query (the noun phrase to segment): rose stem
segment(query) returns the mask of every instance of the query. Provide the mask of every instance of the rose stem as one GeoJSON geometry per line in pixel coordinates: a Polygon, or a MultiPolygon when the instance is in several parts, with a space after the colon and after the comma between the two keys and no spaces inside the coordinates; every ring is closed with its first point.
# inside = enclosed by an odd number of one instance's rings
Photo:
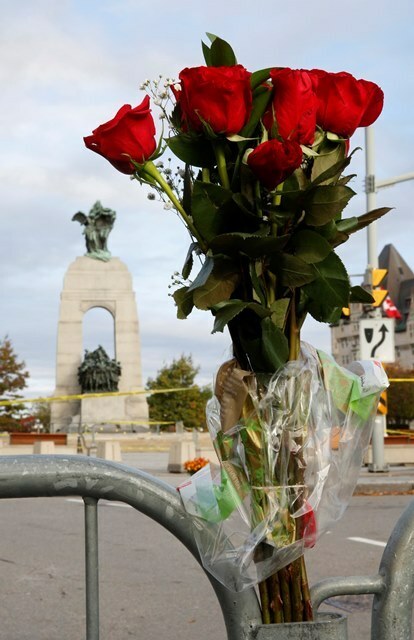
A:
{"type": "Polygon", "coordinates": [[[305,562],[303,554],[299,559],[300,563],[301,583],[304,608],[304,621],[313,621],[313,612],[308,581],[306,567],[305,562]]]}
{"type": "Polygon", "coordinates": [[[291,574],[292,578],[291,585],[292,618],[292,621],[299,622],[303,621],[303,608],[301,588],[301,582],[300,559],[296,559],[291,565],[291,574]]]}
{"type": "Polygon", "coordinates": [[[207,247],[194,226],[191,217],[187,214],[182,205],[165,179],[164,179],[155,166],[152,161],[147,161],[142,166],[141,172],[145,173],[155,180],[170,200],[183,219],[190,232],[197,241],[202,251],[205,253],[207,252],[207,247]]]}
{"type": "MultiPolygon", "coordinates": [[[[291,564],[289,568],[291,572],[292,610],[292,614],[294,621],[303,621],[303,610],[301,588],[301,572],[297,560],[291,564]]],[[[291,302],[290,315],[289,340],[289,360],[294,360],[298,358],[300,349],[300,340],[299,331],[296,318],[296,296],[294,291],[291,302]]],[[[303,470],[299,467],[297,458],[290,453],[293,470],[293,484],[303,484],[303,470]]]]}
{"type": "Polygon", "coordinates": [[[283,567],[278,573],[280,589],[280,593],[282,598],[283,604],[284,623],[292,622],[291,600],[290,593],[290,572],[289,567],[283,567]]]}
{"type": "Polygon", "coordinates": [[[225,154],[223,145],[221,142],[215,141],[213,144],[214,151],[216,159],[218,172],[222,186],[226,189],[230,189],[230,183],[228,175],[225,154]]]}
{"type": "Polygon", "coordinates": [[[263,624],[270,624],[271,622],[269,603],[269,597],[266,582],[265,580],[259,583],[259,590],[261,602],[262,610],[262,616],[263,624]]]}
{"type": "Polygon", "coordinates": [[[269,581],[271,586],[272,600],[272,606],[274,618],[274,623],[284,623],[283,612],[283,605],[282,600],[280,594],[280,590],[278,574],[276,573],[269,578],[269,581]]]}
{"type": "Polygon", "coordinates": [[[202,168],[202,180],[203,182],[210,183],[210,172],[209,168],[202,168]]]}

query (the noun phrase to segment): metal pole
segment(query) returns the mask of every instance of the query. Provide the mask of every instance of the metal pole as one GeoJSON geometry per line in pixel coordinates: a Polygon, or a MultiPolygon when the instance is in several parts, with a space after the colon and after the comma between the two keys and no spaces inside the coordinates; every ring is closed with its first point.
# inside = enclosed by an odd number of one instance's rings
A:
{"type": "MultiPolygon", "coordinates": [[[[376,208],[375,162],[374,130],[371,126],[365,128],[366,164],[366,179],[365,183],[367,212],[376,208]]],[[[387,464],[385,466],[384,443],[384,436],[386,425],[386,417],[382,415],[377,415],[374,422],[372,438],[372,463],[369,467],[369,471],[374,472],[383,472],[388,470],[387,464]]],[[[367,272],[370,273],[372,269],[378,268],[378,261],[377,224],[374,220],[367,228],[367,272]]],[[[375,309],[375,315],[380,316],[381,312],[380,308],[375,309]]]]}
{"type": "MultiPolygon", "coordinates": [[[[365,184],[367,211],[370,211],[376,208],[375,173],[375,158],[374,135],[374,131],[372,126],[365,128],[365,140],[366,152],[365,156],[366,162],[366,180],[365,184]]],[[[374,220],[367,228],[368,269],[373,268],[378,268],[377,237],[377,224],[374,220]]]]}
{"type": "Polygon", "coordinates": [[[85,560],[86,582],[86,636],[87,640],[99,640],[99,591],[98,536],[98,523],[97,508],[98,500],[90,497],[84,497],[85,529],[85,560]]]}

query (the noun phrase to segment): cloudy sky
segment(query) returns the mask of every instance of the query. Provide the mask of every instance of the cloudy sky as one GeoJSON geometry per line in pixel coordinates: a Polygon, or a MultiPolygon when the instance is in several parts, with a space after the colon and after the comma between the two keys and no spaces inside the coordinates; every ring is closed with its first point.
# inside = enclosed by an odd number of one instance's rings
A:
{"type": "MultiPolygon", "coordinates": [[[[287,2],[270,1],[216,0],[200,3],[181,0],[152,2],[129,0],[0,0],[0,72],[1,76],[0,131],[1,216],[0,337],[8,334],[31,374],[29,395],[51,394],[54,388],[57,323],[63,275],[72,261],[85,252],[80,225],[70,220],[76,211],[88,212],[96,200],[117,211],[117,222],[108,242],[111,252],[126,263],[133,276],[140,322],[144,381],[180,353],[192,354],[200,369],[199,382],[209,383],[218,364],[228,355],[229,337],[211,334],[212,320],[208,313],[198,312],[185,321],[178,321],[168,287],[172,273],[181,268],[187,249],[188,236],[171,211],[165,211],[160,203],[148,201],[146,190],[113,169],[107,162],[84,148],[83,137],[112,117],[123,103],[136,105],[144,98],[139,86],[145,78],[177,76],[182,67],[203,65],[200,43],[207,30],[231,42],[241,64],[252,70],[274,65],[296,68],[323,68],[333,72],[343,70],[378,83],[385,92],[385,108],[375,127],[377,179],[384,179],[414,171],[413,149],[414,137],[414,63],[412,33],[414,10],[412,0],[350,0],[340,4],[327,0],[287,2]]],[[[391,241],[412,267],[414,181],[379,191],[377,204],[396,207],[378,226],[378,250],[391,241]]],[[[365,231],[342,248],[341,254],[351,274],[363,273],[367,259],[365,231]]],[[[364,150],[354,155],[353,172],[358,174],[352,185],[358,194],[347,208],[349,216],[365,212],[364,177],[364,150]]],[[[106,339],[105,316],[87,316],[84,347],[93,348],[106,339]]],[[[329,328],[308,322],[303,337],[322,349],[330,350],[329,328]]],[[[362,131],[352,138],[352,147],[365,145],[362,131]]]]}

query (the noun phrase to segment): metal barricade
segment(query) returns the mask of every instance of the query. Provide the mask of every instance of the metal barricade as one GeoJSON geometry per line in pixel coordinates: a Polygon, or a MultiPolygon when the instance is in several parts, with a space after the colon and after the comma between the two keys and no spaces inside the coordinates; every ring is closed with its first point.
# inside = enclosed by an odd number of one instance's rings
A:
{"type": "MultiPolygon", "coordinates": [[[[32,455],[28,456],[0,456],[0,499],[69,496],[81,496],[84,501],[85,535],[86,617],[86,640],[99,640],[99,570],[98,547],[98,505],[100,499],[123,502],[148,516],[171,532],[192,554],[201,565],[199,555],[192,533],[191,523],[182,507],[178,493],[169,485],[144,472],[129,468],[124,465],[83,456],[61,456],[32,455]]],[[[399,520],[384,551],[378,575],[370,577],[338,578],[324,580],[313,587],[311,592],[315,611],[324,600],[333,596],[353,594],[374,594],[371,640],[410,640],[414,586],[414,501],[409,506],[399,520]]],[[[228,640],[250,640],[264,636],[258,599],[253,588],[237,593],[230,591],[206,572],[221,607],[226,627],[228,640]]],[[[232,575],[235,570],[230,560],[227,574],[232,575]]],[[[279,637],[277,625],[273,625],[275,640],[279,637]]],[[[299,640],[303,635],[288,635],[299,640]]]]}

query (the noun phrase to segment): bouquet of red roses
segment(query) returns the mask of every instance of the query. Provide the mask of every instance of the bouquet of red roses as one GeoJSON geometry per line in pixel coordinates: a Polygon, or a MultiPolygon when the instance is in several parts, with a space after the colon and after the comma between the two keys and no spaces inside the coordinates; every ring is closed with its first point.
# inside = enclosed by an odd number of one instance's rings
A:
{"type": "MultiPolygon", "coordinates": [[[[384,207],[357,217],[343,217],[343,211],[354,193],[349,183],[353,176],[342,175],[352,159],[348,141],[358,127],[370,126],[382,111],[383,93],[377,85],[345,73],[272,67],[253,72],[238,64],[230,44],[209,33],[210,45],[202,44],[206,65],[182,70],[177,79],[145,81],[141,87],[148,92],[139,106],[124,105],[113,118],[84,139],[87,147],[107,159],[117,169],[149,187],[174,208],[188,229],[190,242],[174,297],[179,318],[187,318],[194,307],[210,311],[214,317],[213,332],[229,329],[235,358],[217,378],[225,380],[229,370],[239,386],[248,385],[235,403],[232,391],[216,385],[222,422],[227,420],[226,429],[217,430],[215,442],[232,494],[242,500],[248,483],[257,496],[250,501],[253,528],[268,519],[267,486],[271,481],[279,496],[282,464],[284,484],[304,489],[295,494],[294,508],[284,496],[283,509],[273,501],[272,508],[276,518],[264,536],[270,544],[277,545],[279,531],[291,545],[298,541],[310,519],[307,498],[310,489],[304,482],[307,460],[302,454],[309,434],[307,407],[298,401],[294,429],[276,421],[280,445],[283,428],[290,432],[283,458],[267,453],[273,447],[266,424],[270,406],[274,415],[277,402],[269,398],[269,380],[291,363],[289,379],[294,379],[296,368],[303,371],[299,332],[308,313],[320,322],[335,323],[350,302],[372,303],[371,295],[361,287],[351,286],[348,274],[334,248],[389,210],[384,207]],[[242,474],[229,469],[229,451],[234,445],[234,432],[244,449],[242,474]],[[157,141],[156,129],[150,108],[150,95],[169,131],[157,141]],[[182,162],[176,175],[159,160],[166,148],[182,162]],[[201,268],[195,272],[195,255],[201,259],[201,268]]],[[[264,622],[308,619],[311,615],[304,562],[300,559],[260,582],[264,622]]],[[[267,555],[263,546],[256,551],[256,560],[267,555]]]]}

